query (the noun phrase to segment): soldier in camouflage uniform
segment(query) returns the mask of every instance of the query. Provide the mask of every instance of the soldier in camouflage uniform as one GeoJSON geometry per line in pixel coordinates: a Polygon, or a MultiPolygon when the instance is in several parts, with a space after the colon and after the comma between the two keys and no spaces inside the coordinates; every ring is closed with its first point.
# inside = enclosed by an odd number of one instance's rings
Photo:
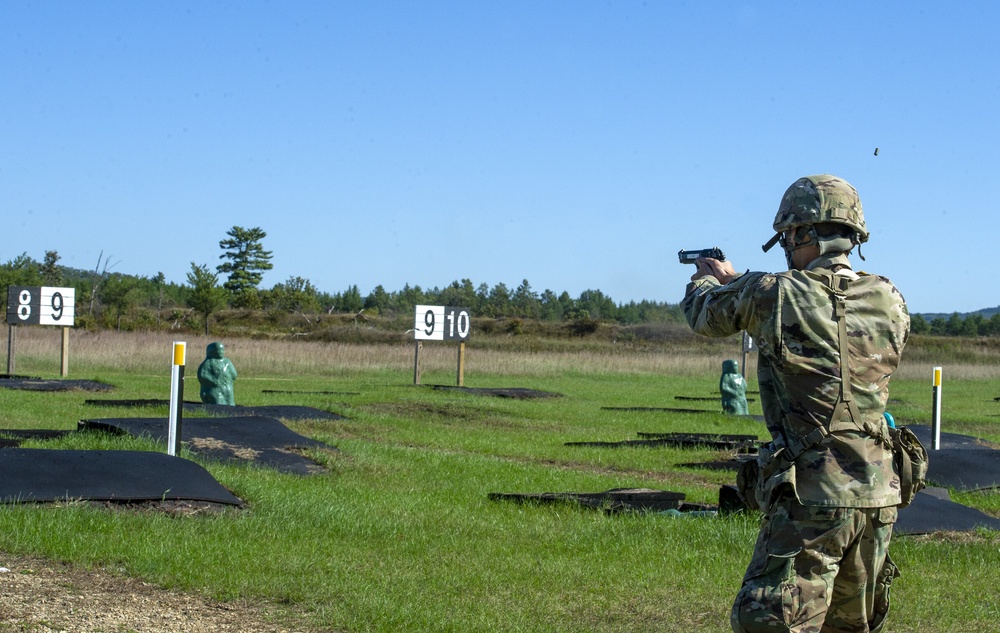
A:
{"type": "Polygon", "coordinates": [[[743,499],[764,513],[758,540],[732,611],[731,624],[735,632],[863,633],[882,629],[889,606],[889,586],[898,573],[887,552],[900,498],[900,479],[893,469],[891,447],[883,412],[887,403],[889,378],[897,366],[908,335],[909,317],[903,297],[886,277],[853,272],[847,255],[869,237],[857,191],[844,180],[826,174],[799,179],[786,190],[773,225],[776,234],[764,247],[765,251],[780,242],[790,270],[774,274],[755,272],[737,274],[729,262],[701,258],[682,304],[689,325],[699,334],[723,338],[747,330],[759,347],[758,380],[765,420],[772,440],[739,476],[743,499]]]}

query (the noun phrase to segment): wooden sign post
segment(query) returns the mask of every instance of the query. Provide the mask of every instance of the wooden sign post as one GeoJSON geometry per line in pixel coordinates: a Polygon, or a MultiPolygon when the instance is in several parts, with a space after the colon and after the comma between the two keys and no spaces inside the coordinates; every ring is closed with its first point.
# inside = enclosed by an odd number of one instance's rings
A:
{"type": "Polygon", "coordinates": [[[7,309],[6,317],[9,328],[7,368],[9,374],[13,374],[15,363],[15,326],[36,324],[62,326],[61,365],[61,376],[68,376],[69,328],[75,325],[75,288],[8,286],[7,309]]]}

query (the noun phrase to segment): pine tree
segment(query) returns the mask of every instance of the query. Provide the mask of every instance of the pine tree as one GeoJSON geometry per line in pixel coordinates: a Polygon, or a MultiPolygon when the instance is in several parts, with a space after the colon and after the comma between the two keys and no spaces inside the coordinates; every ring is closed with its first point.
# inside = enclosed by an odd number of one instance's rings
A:
{"type": "Polygon", "coordinates": [[[227,233],[229,239],[220,240],[219,246],[225,251],[219,258],[229,260],[216,267],[219,273],[228,274],[228,279],[222,286],[232,294],[234,307],[260,308],[258,288],[263,276],[263,272],[274,268],[271,263],[272,253],[263,249],[262,242],[267,233],[258,227],[247,229],[234,225],[227,233]]]}

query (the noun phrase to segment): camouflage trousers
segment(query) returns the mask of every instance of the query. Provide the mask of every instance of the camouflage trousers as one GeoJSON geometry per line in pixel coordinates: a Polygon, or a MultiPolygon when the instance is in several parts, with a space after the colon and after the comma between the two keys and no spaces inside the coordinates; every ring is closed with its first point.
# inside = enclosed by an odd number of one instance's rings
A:
{"type": "Polygon", "coordinates": [[[892,581],[899,573],[887,552],[897,508],[836,508],[806,507],[799,504],[793,494],[786,492],[772,504],[764,518],[752,558],[733,606],[730,622],[735,633],[775,632],[816,633],[874,633],[882,629],[889,607],[889,591],[892,581]]]}

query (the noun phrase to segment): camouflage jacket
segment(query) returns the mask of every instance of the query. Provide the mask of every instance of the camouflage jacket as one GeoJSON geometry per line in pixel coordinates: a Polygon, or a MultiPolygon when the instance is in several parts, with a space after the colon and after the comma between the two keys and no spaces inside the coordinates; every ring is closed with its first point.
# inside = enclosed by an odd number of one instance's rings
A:
{"type": "Polygon", "coordinates": [[[693,331],[706,336],[723,337],[747,330],[758,347],[758,380],[765,421],[773,441],[772,451],[789,446],[822,426],[832,432],[796,458],[792,465],[761,484],[766,490],[761,501],[767,503],[769,491],[784,483],[792,485],[801,504],[812,506],[851,507],[884,507],[899,504],[899,478],[894,472],[886,424],[882,415],[887,402],[889,378],[897,366],[909,332],[909,317],[903,296],[887,278],[851,271],[846,255],[827,255],[813,262],[808,270],[777,273],[746,272],[724,286],[711,276],[690,283],[681,306],[693,331]],[[847,341],[842,348],[839,322],[835,315],[838,294],[844,300],[847,341]],[[846,395],[841,384],[841,349],[847,350],[850,379],[846,395]],[[846,406],[852,398],[857,407],[846,406]]]}

